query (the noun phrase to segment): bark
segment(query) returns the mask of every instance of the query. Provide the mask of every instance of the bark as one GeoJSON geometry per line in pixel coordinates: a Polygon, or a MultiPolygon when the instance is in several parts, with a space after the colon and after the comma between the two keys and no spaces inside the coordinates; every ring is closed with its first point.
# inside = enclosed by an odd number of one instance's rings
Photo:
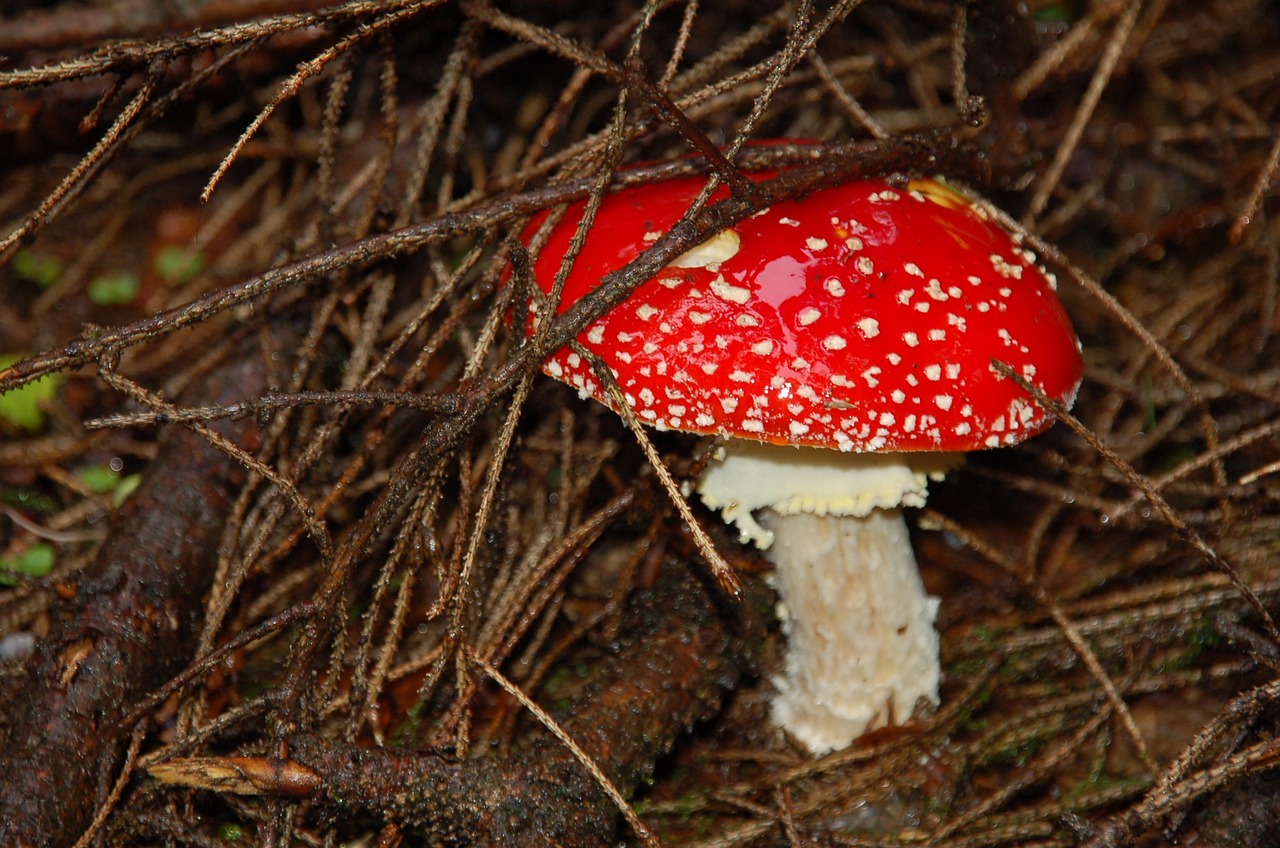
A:
{"type": "MultiPolygon", "coordinates": [[[[294,760],[319,776],[312,801],[341,820],[372,813],[424,834],[429,844],[480,846],[549,845],[583,848],[615,844],[619,811],[575,757],[548,731],[538,724],[510,754],[458,762],[433,754],[330,744],[313,738],[295,739],[294,760]]],[[[743,646],[760,644],[769,620],[772,595],[756,586],[746,602],[729,611],[717,609],[713,589],[694,578],[688,565],[670,561],[659,584],[632,600],[618,649],[599,664],[585,693],[554,717],[624,795],[629,795],[685,730],[717,709],[727,688],[733,686],[751,661],[743,646]]],[[[285,785],[280,794],[298,794],[285,785]]]]}
{"type": "MultiPolygon", "coordinates": [[[[26,664],[25,677],[10,703],[0,742],[0,846],[60,846],[73,844],[89,823],[96,807],[111,783],[120,754],[132,728],[121,727],[121,719],[141,699],[189,663],[203,598],[215,567],[218,543],[227,506],[244,479],[243,470],[189,429],[176,428],[163,437],[160,449],[141,486],[114,517],[109,537],[92,564],[74,576],[51,611],[51,627],[26,664]]],[[[255,395],[261,391],[262,367],[256,360],[227,366],[201,388],[200,401],[208,403],[255,395]]],[[[242,446],[257,437],[252,419],[219,423],[212,428],[242,446]]]]}

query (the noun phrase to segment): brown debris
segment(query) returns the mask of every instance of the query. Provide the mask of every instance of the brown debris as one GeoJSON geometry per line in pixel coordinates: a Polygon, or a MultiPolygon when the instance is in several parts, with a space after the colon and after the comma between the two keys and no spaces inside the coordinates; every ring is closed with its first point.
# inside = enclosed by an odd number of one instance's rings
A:
{"type": "MultiPolygon", "coordinates": [[[[600,846],[612,844],[619,811],[579,760],[545,727],[536,724],[509,753],[458,762],[434,754],[334,745],[312,738],[292,739],[292,756],[321,777],[315,804],[333,814],[374,813],[435,839],[459,845],[535,845],[600,846]]],[[[728,613],[717,609],[708,586],[693,580],[685,565],[669,562],[655,587],[636,593],[620,626],[620,641],[591,671],[589,688],[551,716],[624,795],[652,773],[656,762],[694,722],[714,714],[726,687],[738,679],[748,659],[729,634],[754,640],[761,636],[762,593],[757,590],[754,601],[728,613]],[[726,614],[746,626],[730,626],[726,614]]]]}
{"type": "Polygon", "coordinates": [[[1280,592],[1280,226],[1274,221],[1280,113],[1280,13],[1270,0],[833,1],[288,3],[194,3],[128,16],[129,4],[62,4],[0,25],[11,45],[0,73],[0,146],[20,153],[0,169],[0,339],[28,358],[0,370],[0,392],[59,375],[37,433],[0,421],[0,707],[3,827],[52,844],[309,845],[493,839],[524,817],[566,843],[609,837],[667,845],[928,844],[957,848],[1263,841],[1274,786],[1280,592]],[[939,596],[945,678],[940,709],[815,761],[800,756],[768,722],[769,670],[742,678],[736,654],[777,655],[777,631],[725,628],[741,613],[713,589],[693,520],[740,576],[756,565],[696,503],[684,516],[670,504],[711,446],[652,431],[644,449],[614,416],[541,378],[539,362],[668,260],[761,205],[859,174],[906,175],[929,171],[974,188],[1051,268],[1085,346],[1087,374],[1068,426],[999,456],[973,455],[911,520],[927,588],[939,596]],[[531,340],[511,328],[533,310],[518,274],[531,215],[631,183],[713,173],[737,195],[698,212],[531,340]],[[632,638],[647,631],[709,642],[714,659],[691,664],[681,641],[654,659],[632,638]],[[263,363],[261,382],[215,391],[221,362],[263,363]],[[130,497],[88,484],[102,467],[150,481],[130,497]],[[199,582],[161,577],[156,549],[201,572],[199,582]],[[675,578],[684,601],[651,607],[649,588],[675,578]],[[785,171],[757,190],[734,166],[785,171]],[[506,819],[469,806],[471,792],[506,806],[506,819]],[[52,572],[16,569],[33,552],[52,557],[52,572]],[[805,142],[736,149],[742,141],[776,136],[805,142]],[[234,435],[209,449],[195,425],[234,435]],[[274,330],[288,316],[300,329],[286,345],[274,330]],[[1223,803],[1258,813],[1238,820],[1212,811],[1223,803]],[[136,280],[125,300],[102,282],[136,280]],[[669,491],[652,465],[670,465],[669,491]]]}

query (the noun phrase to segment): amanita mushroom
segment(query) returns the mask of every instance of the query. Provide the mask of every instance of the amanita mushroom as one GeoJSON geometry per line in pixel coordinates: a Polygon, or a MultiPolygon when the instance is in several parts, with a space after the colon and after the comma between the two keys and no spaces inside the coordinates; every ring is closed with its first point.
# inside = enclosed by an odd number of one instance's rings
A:
{"type": "MultiPolygon", "coordinates": [[[[928,478],[941,476],[960,452],[1013,445],[1050,426],[1053,417],[992,365],[1002,361],[1048,395],[1070,405],[1083,375],[1079,343],[1054,290],[1054,281],[1023,248],[967,197],[937,180],[923,179],[900,188],[880,180],[855,181],[766,209],[685,254],[580,335],[579,341],[607,362],[634,413],[650,426],[725,437],[724,457],[697,483],[701,498],[773,559],[789,645],[773,709],[774,720],[815,753],[843,747],[870,728],[908,720],[920,700],[937,704],[940,673],[934,618],[938,603],[922,587],[900,508],[924,504],[928,478]]],[[[562,310],[638,255],[676,222],[704,184],[695,177],[627,190],[606,197],[563,291],[562,310]]],[[[545,371],[606,404],[609,397],[580,356],[566,347],[546,359],[545,371]]],[[[538,283],[548,291],[583,209],[575,204],[556,227],[533,268],[538,283]]]]}

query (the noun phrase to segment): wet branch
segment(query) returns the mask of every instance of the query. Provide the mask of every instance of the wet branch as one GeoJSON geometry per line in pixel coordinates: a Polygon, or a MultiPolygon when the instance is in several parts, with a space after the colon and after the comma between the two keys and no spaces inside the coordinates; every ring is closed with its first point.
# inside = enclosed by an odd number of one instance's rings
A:
{"type": "MultiPolygon", "coordinates": [[[[293,738],[291,760],[235,757],[180,760],[152,767],[152,774],[166,781],[210,789],[293,798],[308,797],[322,811],[339,821],[368,813],[425,834],[431,844],[600,846],[613,843],[619,812],[598,783],[548,728],[536,724],[509,754],[462,761],[435,754],[331,743],[307,735],[293,738]]],[[[770,616],[765,594],[757,586],[750,602],[727,613],[716,607],[713,588],[698,581],[687,564],[670,561],[654,588],[637,592],[624,619],[618,648],[598,663],[586,691],[552,716],[620,791],[628,795],[687,728],[713,711],[750,662],[745,645],[759,644],[770,616]]]]}
{"type": "MultiPolygon", "coordinates": [[[[159,454],[140,487],[115,516],[111,534],[93,562],[59,589],[49,634],[36,645],[19,690],[11,696],[0,749],[0,845],[70,845],[85,828],[99,800],[111,785],[118,758],[132,730],[121,721],[134,704],[186,666],[203,611],[201,604],[216,564],[218,543],[229,502],[246,477],[242,469],[190,429],[174,429],[162,440],[159,454]]],[[[262,365],[255,360],[227,366],[201,388],[200,397],[226,400],[262,391],[262,365]]],[[[257,438],[253,419],[218,422],[210,428],[242,446],[257,438]]]]}

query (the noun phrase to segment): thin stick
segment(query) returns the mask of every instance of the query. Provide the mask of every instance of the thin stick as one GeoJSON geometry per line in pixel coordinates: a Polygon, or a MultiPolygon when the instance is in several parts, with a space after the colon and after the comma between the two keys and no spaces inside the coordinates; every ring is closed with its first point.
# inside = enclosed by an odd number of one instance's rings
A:
{"type": "Polygon", "coordinates": [[[162,69],[154,66],[150,71],[144,83],[97,143],[75,166],[24,223],[0,241],[0,258],[7,256],[41,226],[54,218],[61,206],[78,195],[109,160],[113,152],[118,151],[121,144],[153,98],[162,69]]]}
{"type": "Polygon", "coordinates": [[[85,848],[94,842],[108,817],[115,808],[132,778],[137,761],[137,756],[145,736],[146,724],[138,724],[131,735],[124,762],[121,767],[120,772],[108,795],[103,801],[89,826],[72,848],[85,848]]]}
{"type": "Polygon", "coordinates": [[[1069,427],[1123,475],[1127,482],[1142,492],[1159,517],[1175,530],[1182,539],[1225,575],[1261,620],[1269,638],[1280,646],[1280,633],[1273,618],[1251,587],[1245,582],[1238,569],[1207,543],[1204,538],[1182,519],[1156,489],[1149,478],[1141,474],[1079,420],[1073,416],[1065,406],[1025,379],[1006,363],[994,359],[991,366],[1001,374],[1013,380],[1041,406],[1048,410],[1069,427]]]}
{"type": "MultiPolygon", "coordinates": [[[[317,520],[313,507],[306,497],[293,483],[248,451],[198,421],[191,421],[185,425],[207,441],[210,445],[247,469],[255,472],[277,487],[294,506],[300,519],[324,561],[329,561],[333,555],[333,542],[327,528],[317,520]]],[[[150,406],[162,415],[176,412],[176,407],[129,378],[108,367],[100,367],[98,373],[107,385],[138,402],[150,406]]]]}
{"type": "Polygon", "coordinates": [[[300,64],[298,70],[280,86],[276,94],[247,126],[211,176],[200,196],[202,202],[208,202],[217,185],[248,142],[281,104],[295,96],[307,80],[323,71],[328,64],[377,34],[412,16],[440,4],[443,0],[429,2],[404,8],[357,29],[317,56],[300,64]]]}
{"type": "Polygon", "coordinates": [[[1058,247],[1042,238],[992,204],[982,201],[982,207],[996,220],[1023,238],[1030,247],[1043,259],[1064,269],[1077,284],[1136,337],[1158,362],[1166,368],[1193,406],[1201,411],[1201,422],[1208,454],[1215,457],[1211,470],[1218,485],[1225,486],[1227,482],[1225,469],[1220,459],[1216,459],[1219,442],[1216,423],[1200,390],[1168,350],[1144,324],[1111,292],[1107,290],[1094,278],[1075,265],[1058,247]]]}
{"type": "Polygon", "coordinates": [[[1032,198],[1024,220],[1029,223],[1035,220],[1045,208],[1049,197],[1057,186],[1068,163],[1078,146],[1085,128],[1094,112],[1122,54],[1142,6],[1141,0],[1132,0],[1117,24],[1065,136],[1056,151],[1053,160],[1041,180],[1032,198]]]}
{"type": "Polygon", "coordinates": [[[1103,667],[1095,652],[1062,608],[1039,581],[1029,575],[987,542],[945,516],[930,509],[923,518],[920,525],[943,530],[957,537],[965,545],[999,567],[1017,581],[1026,593],[1047,611],[1085,667],[1102,688],[1106,698],[1134,745],[1140,759],[1154,775],[1158,766],[1131,712],[1111,677],[1103,667]]]}
{"type": "Polygon", "coordinates": [[[872,116],[838,79],[818,52],[815,50],[808,55],[809,62],[825,85],[830,89],[837,101],[855,123],[865,129],[870,136],[877,139],[887,139],[889,134],[882,124],[872,116]]]}
{"type": "Polygon", "coordinates": [[[613,407],[631,430],[672,503],[689,529],[696,546],[706,560],[723,591],[736,601],[743,599],[743,588],[732,568],[716,549],[713,542],[693,513],[691,507],[645,432],[644,428],[614,378],[612,372],[599,356],[575,341],[572,348],[591,364],[593,372],[607,390],[613,407]]]}
{"type": "Polygon", "coordinates": [[[1270,186],[1273,177],[1280,163],[1280,132],[1277,132],[1266,163],[1257,176],[1253,189],[1248,200],[1236,217],[1229,231],[1230,244],[1237,244],[1242,240],[1244,231],[1252,222],[1260,206],[1264,195],[1270,186]]]}

